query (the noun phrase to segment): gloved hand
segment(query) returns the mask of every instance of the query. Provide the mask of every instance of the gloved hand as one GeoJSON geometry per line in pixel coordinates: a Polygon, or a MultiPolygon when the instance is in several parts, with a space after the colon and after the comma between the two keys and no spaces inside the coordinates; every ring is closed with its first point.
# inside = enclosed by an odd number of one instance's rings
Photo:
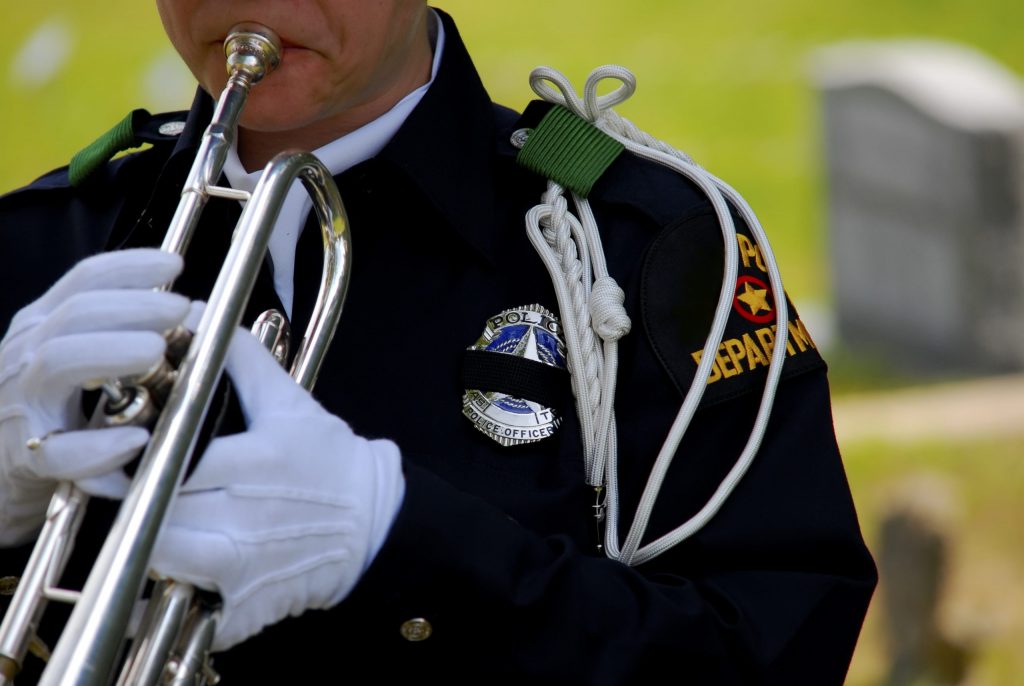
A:
{"type": "Polygon", "coordinates": [[[249,428],[243,433],[213,439],[178,495],[150,563],[159,574],[220,593],[224,602],[212,649],[222,652],[288,616],[298,616],[308,609],[326,609],[340,602],[354,586],[383,543],[401,503],[405,485],[399,451],[393,443],[383,440],[370,441],[354,434],[345,422],[329,413],[289,376],[252,335],[240,329],[231,343],[226,368],[234,383],[249,428]]]}
{"type": "Polygon", "coordinates": [[[148,430],[130,427],[81,430],[86,421],[81,409],[81,388],[86,382],[143,373],[163,358],[165,344],[161,333],[180,324],[190,309],[188,300],[179,295],[151,290],[172,280],[182,269],[181,257],[153,249],[110,252],[81,261],[40,298],[17,313],[0,345],[0,546],[15,545],[29,540],[44,518],[49,500],[57,481],[87,479],[93,495],[104,495],[102,475],[112,474],[133,458],[148,439],[148,430]],[[29,438],[44,439],[34,450],[26,445],[29,438]]]}

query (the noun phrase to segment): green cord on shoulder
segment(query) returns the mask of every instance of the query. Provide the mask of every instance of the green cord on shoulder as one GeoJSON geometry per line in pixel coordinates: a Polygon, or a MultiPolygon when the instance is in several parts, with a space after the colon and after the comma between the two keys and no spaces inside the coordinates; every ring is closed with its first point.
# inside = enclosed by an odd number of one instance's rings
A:
{"type": "Polygon", "coordinates": [[[134,110],[112,128],[101,136],[95,141],[74,155],[69,164],[68,173],[70,184],[75,187],[79,186],[104,164],[119,152],[135,147],[140,144],[136,136],[136,123],[141,113],[148,117],[148,113],[143,110],[134,110]]]}
{"type": "Polygon", "coordinates": [[[530,134],[517,157],[517,163],[546,178],[551,179],[582,197],[587,197],[593,186],[624,149],[623,145],[565,107],[557,105],[552,107],[530,134]]]}

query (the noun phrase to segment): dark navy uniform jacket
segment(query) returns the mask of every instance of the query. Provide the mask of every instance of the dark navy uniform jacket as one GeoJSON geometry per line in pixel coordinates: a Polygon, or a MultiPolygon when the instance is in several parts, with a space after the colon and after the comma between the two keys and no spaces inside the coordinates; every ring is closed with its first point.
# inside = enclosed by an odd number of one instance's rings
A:
{"type": "MultiPolygon", "coordinates": [[[[524,117],[491,103],[450,20],[446,17],[447,46],[436,82],[383,153],[337,177],[353,231],[354,269],[342,321],[314,395],[362,436],[391,438],[402,450],[408,490],[385,546],[351,595],[336,608],[286,620],[216,659],[225,683],[362,683],[412,677],[449,683],[712,684],[842,684],[875,580],[874,566],[862,540],[834,436],[825,366],[801,323],[792,324],[790,351],[767,433],[752,467],[721,511],[696,536],[635,569],[599,554],[591,488],[585,486],[581,442],[571,397],[559,409],[567,417],[555,435],[533,444],[503,447],[478,431],[462,414],[462,352],[480,337],[487,319],[505,309],[535,303],[558,310],[550,280],[524,233],[524,213],[540,200],[546,181],[516,165],[512,131],[535,124],[539,106],[524,117]],[[433,629],[427,640],[407,641],[402,624],[422,617],[433,629]]],[[[708,202],[696,188],[673,173],[624,155],[602,176],[591,195],[611,272],[624,289],[633,331],[621,341],[617,411],[623,540],[651,466],[693,376],[721,283],[722,237],[708,202]]],[[[0,328],[85,255],[125,246],[159,244],[212,107],[201,93],[180,137],[157,135],[156,125],[176,115],[160,115],[139,128],[153,148],[110,162],[77,188],[61,169],[0,200],[0,328]]],[[[702,507],[741,453],[759,403],[772,333],[771,313],[737,302],[704,399],[663,486],[646,541],[680,524],[702,507]]],[[[204,300],[228,241],[237,202],[212,201],[175,288],[204,300]]],[[[295,320],[305,322],[317,287],[321,262],[318,232],[307,226],[297,254],[295,320]]],[[[764,284],[760,252],[745,232],[739,244],[746,284],[764,284]]],[[[265,273],[252,310],[275,300],[265,273]]],[[[3,574],[13,574],[15,551],[5,551],[3,574]]]]}

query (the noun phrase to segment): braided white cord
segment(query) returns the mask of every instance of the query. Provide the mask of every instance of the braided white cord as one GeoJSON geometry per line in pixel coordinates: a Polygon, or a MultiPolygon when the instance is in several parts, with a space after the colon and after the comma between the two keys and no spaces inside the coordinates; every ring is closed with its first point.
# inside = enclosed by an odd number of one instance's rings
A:
{"type": "Polygon", "coordinates": [[[618,340],[630,332],[631,322],[624,308],[625,294],[608,272],[598,226],[588,201],[574,192],[573,196],[584,231],[593,266],[594,281],[589,306],[592,326],[602,340],[604,370],[600,377],[602,402],[597,409],[596,426],[598,430],[594,461],[588,474],[590,485],[596,486],[605,484],[608,462],[614,462],[617,450],[614,400],[618,368],[618,340]]]}
{"type": "Polygon", "coordinates": [[[551,275],[566,337],[569,367],[581,425],[587,480],[593,486],[603,485],[604,466],[607,461],[607,446],[614,443],[613,413],[609,406],[613,400],[617,355],[612,350],[610,375],[606,362],[608,342],[602,345],[594,335],[591,311],[598,311],[601,331],[629,331],[629,321],[622,307],[621,289],[609,284],[602,250],[597,260],[598,280],[595,293],[591,238],[596,232],[596,226],[588,227],[569,212],[562,187],[550,181],[542,203],[530,210],[526,219],[528,236],[551,275]],[[616,289],[620,297],[616,314],[614,299],[616,289]]]}
{"type": "MultiPolygon", "coordinates": [[[[586,83],[582,100],[563,74],[548,68],[537,69],[531,75],[531,86],[541,98],[566,107],[579,116],[593,123],[635,154],[673,169],[692,181],[708,196],[721,225],[725,247],[723,282],[713,321],[696,374],[654,465],[624,544],[620,550],[618,543],[618,479],[611,394],[607,393],[604,409],[612,413],[608,421],[610,439],[605,458],[608,488],[608,521],[605,544],[607,555],[630,565],[636,565],[656,557],[702,528],[719,510],[750,466],[764,436],[785,357],[788,340],[788,311],[780,274],[766,235],[753,211],[742,197],[726,183],[702,169],[687,155],[641,131],[633,124],[609,109],[629,98],[637,85],[632,73],[621,67],[610,65],[593,70],[586,83]],[[723,337],[735,291],[738,272],[738,252],[735,228],[724,197],[732,201],[744,219],[762,250],[775,300],[777,325],[768,377],[752,432],[739,458],[706,505],[682,525],[645,546],[640,547],[661,486],[681,441],[695,413],[712,372],[714,359],[723,337]],[[621,83],[610,95],[597,96],[597,86],[606,78],[621,83]]],[[[596,224],[591,213],[583,224],[592,224],[596,236],[596,224]]],[[[590,467],[599,465],[588,457],[588,474],[594,484],[590,467]]],[[[603,267],[604,260],[602,251],[599,260],[603,267]]]]}

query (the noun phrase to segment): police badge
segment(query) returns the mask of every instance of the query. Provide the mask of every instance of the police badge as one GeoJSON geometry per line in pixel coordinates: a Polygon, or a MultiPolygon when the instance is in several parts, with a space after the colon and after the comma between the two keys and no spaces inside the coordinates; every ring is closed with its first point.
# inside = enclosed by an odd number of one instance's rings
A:
{"type": "Polygon", "coordinates": [[[562,421],[557,409],[568,384],[565,344],[561,338],[561,328],[557,317],[544,307],[536,304],[506,310],[488,320],[483,335],[464,353],[463,378],[466,390],[463,396],[463,413],[479,431],[504,446],[536,442],[553,434],[562,421]]]}

